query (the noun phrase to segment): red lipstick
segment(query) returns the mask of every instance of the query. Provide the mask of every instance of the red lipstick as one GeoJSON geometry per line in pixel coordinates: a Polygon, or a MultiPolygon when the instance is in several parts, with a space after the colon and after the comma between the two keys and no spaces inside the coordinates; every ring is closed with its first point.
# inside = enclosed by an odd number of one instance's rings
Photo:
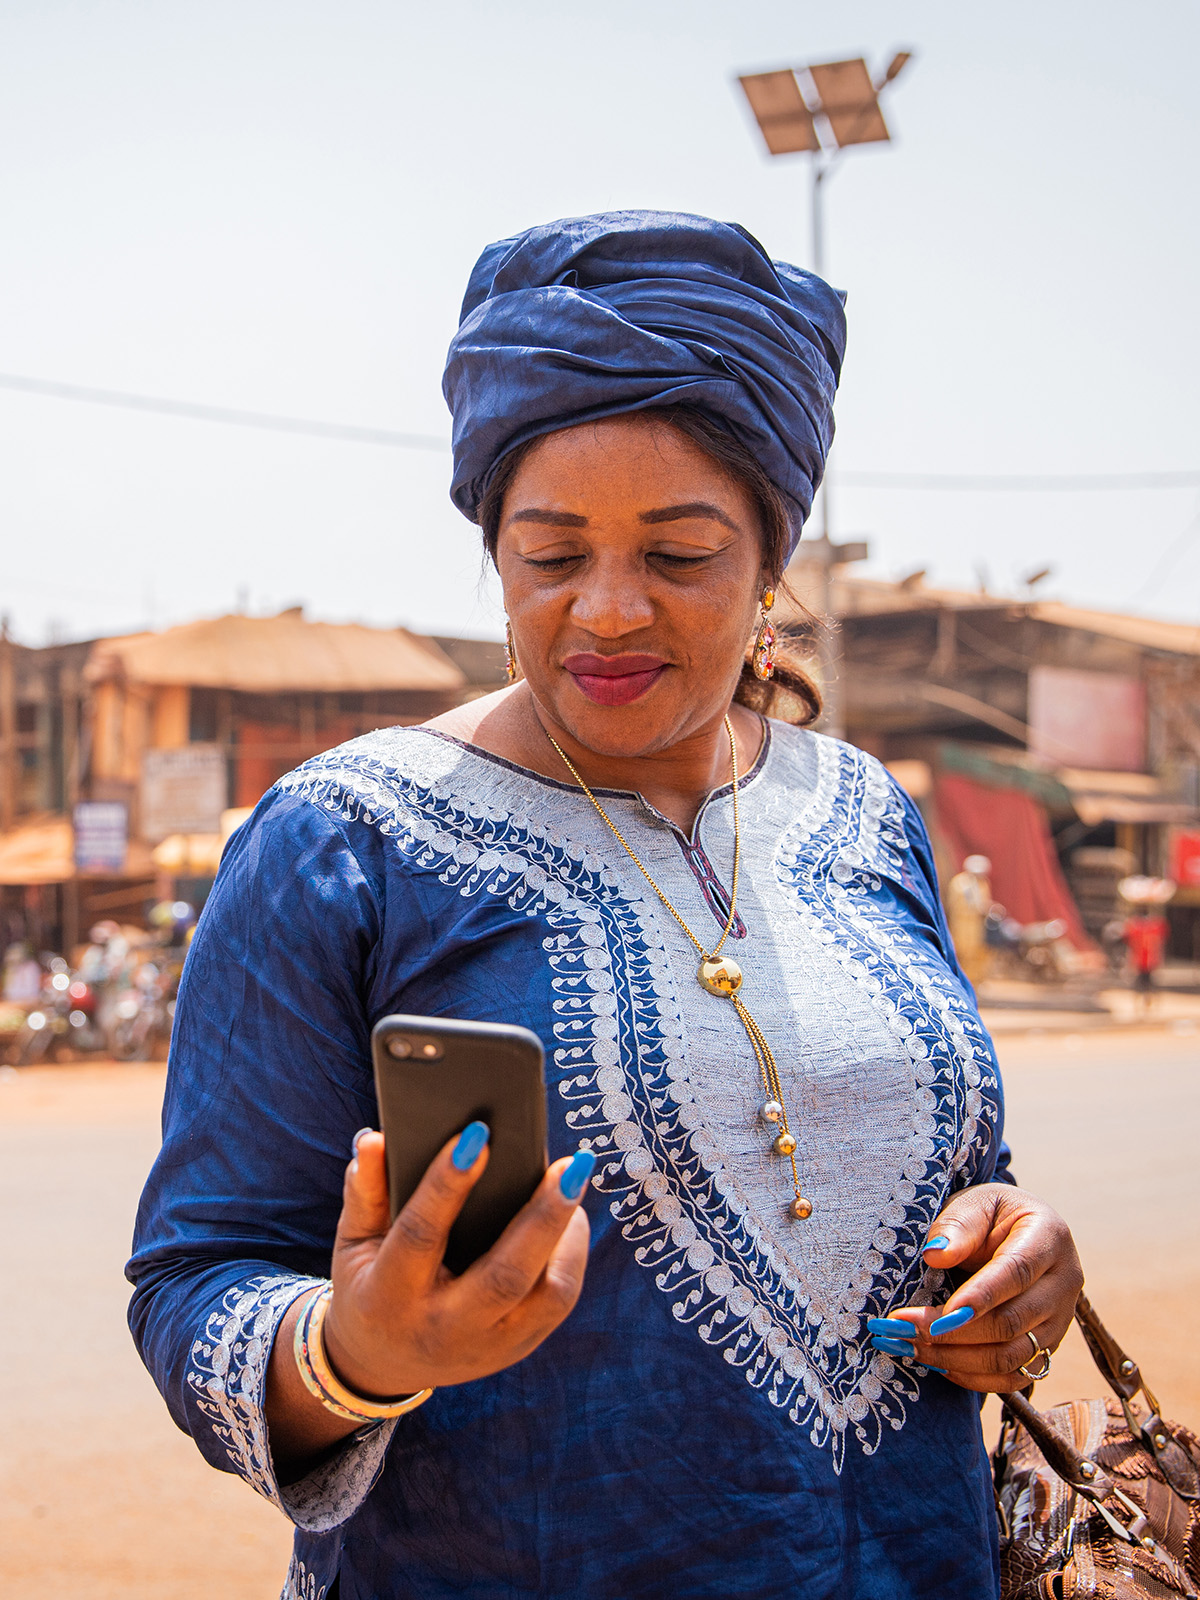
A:
{"type": "Polygon", "coordinates": [[[630,704],[649,690],[667,668],[668,663],[659,657],[645,654],[626,654],[607,656],[589,653],[579,653],[567,657],[562,664],[584,695],[597,704],[612,706],[630,704]]]}

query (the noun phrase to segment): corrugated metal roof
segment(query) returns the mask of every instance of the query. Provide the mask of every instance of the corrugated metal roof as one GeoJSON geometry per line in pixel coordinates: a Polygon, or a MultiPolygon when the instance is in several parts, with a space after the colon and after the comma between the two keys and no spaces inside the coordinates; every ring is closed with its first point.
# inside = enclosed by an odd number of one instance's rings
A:
{"type": "Polygon", "coordinates": [[[1169,653],[1200,656],[1200,625],[1163,621],[1152,618],[1087,610],[1052,601],[1040,601],[1029,605],[1028,610],[1037,620],[1103,635],[1144,647],[1169,653]]]}
{"type": "MultiPolygon", "coordinates": [[[[1200,656],[1200,625],[1165,621],[1148,617],[1091,610],[1056,601],[1024,599],[980,592],[935,588],[918,581],[896,583],[852,576],[844,568],[835,576],[832,586],[832,604],[839,617],[877,615],[937,610],[1018,612],[1049,624],[1084,631],[1170,654],[1200,656]]],[[[819,576],[813,564],[795,560],[787,574],[789,585],[810,608],[815,608],[819,597],[819,576]]]]}
{"type": "Polygon", "coordinates": [[[159,632],[101,641],[94,647],[84,674],[91,683],[114,679],[157,685],[182,685],[262,693],[457,689],[467,682],[465,675],[432,641],[400,629],[378,629],[356,624],[335,624],[306,621],[300,611],[292,610],[273,617],[252,617],[236,614],[186,624],[159,632]]]}
{"type": "Polygon", "coordinates": [[[1107,821],[1153,822],[1193,824],[1200,816],[1200,812],[1167,789],[1160,778],[1152,774],[1089,770],[1048,765],[1024,751],[991,745],[976,745],[947,741],[938,746],[938,760],[944,770],[960,772],[990,786],[1020,788],[1053,811],[1071,807],[1089,827],[1107,821]]]}

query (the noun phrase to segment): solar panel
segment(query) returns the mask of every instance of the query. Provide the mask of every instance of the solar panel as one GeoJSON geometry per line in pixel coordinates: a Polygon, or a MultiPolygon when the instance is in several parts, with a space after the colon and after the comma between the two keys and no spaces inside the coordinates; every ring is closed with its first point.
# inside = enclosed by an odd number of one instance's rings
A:
{"type": "Polygon", "coordinates": [[[820,99],[819,114],[827,119],[838,147],[886,140],[890,138],[865,61],[858,59],[809,66],[808,71],[820,99]]]}
{"type": "Polygon", "coordinates": [[[769,151],[773,155],[806,151],[816,151],[820,148],[812,115],[803,99],[794,71],[786,69],[739,77],[739,81],[746,95],[769,151]]]}

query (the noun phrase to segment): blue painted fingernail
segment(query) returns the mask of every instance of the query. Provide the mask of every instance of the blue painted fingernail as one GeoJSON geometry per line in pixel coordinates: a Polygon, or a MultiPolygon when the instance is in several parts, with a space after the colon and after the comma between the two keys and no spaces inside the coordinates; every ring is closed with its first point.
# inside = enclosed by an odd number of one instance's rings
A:
{"type": "Polygon", "coordinates": [[[356,1158],[360,1140],[367,1134],[374,1131],[371,1127],[363,1127],[358,1130],[353,1137],[352,1142],[352,1156],[356,1158]]]}
{"type": "Polygon", "coordinates": [[[489,1138],[489,1128],[483,1121],[475,1121],[468,1125],[463,1131],[452,1153],[452,1162],[459,1172],[466,1172],[474,1165],[489,1138]]]}
{"type": "Polygon", "coordinates": [[[950,1243],[949,1238],[943,1235],[938,1235],[928,1240],[926,1244],[923,1248],[924,1251],[933,1250],[942,1250],[948,1248],[950,1243]]]}
{"type": "Polygon", "coordinates": [[[936,1337],[941,1334],[953,1331],[963,1326],[974,1318],[975,1313],[973,1308],[969,1306],[963,1306],[956,1310],[934,1320],[931,1324],[929,1330],[930,1337],[936,1337]]]}
{"type": "Polygon", "coordinates": [[[886,1337],[915,1338],[917,1330],[915,1325],[900,1319],[873,1318],[868,1320],[867,1325],[868,1331],[872,1334],[886,1337]]]}
{"type": "Polygon", "coordinates": [[[575,1153],[560,1179],[560,1188],[564,1198],[573,1202],[579,1199],[596,1165],[596,1155],[590,1150],[580,1150],[575,1153]]]}
{"type": "Polygon", "coordinates": [[[910,1342],[899,1339],[873,1337],[871,1341],[872,1347],[889,1354],[912,1358],[915,1354],[915,1346],[910,1342]]]}
{"type": "Polygon", "coordinates": [[[928,1365],[927,1370],[944,1376],[948,1374],[948,1369],[943,1369],[928,1365]]]}

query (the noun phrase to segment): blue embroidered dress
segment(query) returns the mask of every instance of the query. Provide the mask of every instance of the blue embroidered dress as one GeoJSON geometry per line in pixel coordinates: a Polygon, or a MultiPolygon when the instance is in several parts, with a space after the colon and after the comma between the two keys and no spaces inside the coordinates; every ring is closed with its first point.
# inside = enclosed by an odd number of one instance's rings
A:
{"type": "MultiPolygon", "coordinates": [[[[231,843],[188,961],[178,1007],[160,1153],[144,1194],[131,1264],[133,1334],[176,1420],[214,1466],[239,1473],[290,1516],[298,1530],[285,1595],[346,1600],[525,1597],[842,1600],[988,1600],[996,1593],[995,1518],[976,1398],[923,1368],[871,1351],[864,1319],[947,1294],[918,1251],[948,1191],[1005,1176],[1000,1086],[991,1045],[952,957],[920,817],[873,757],[813,733],[773,722],[741,791],[743,858],[734,952],[746,971],[746,999],[778,1057],[812,1219],[789,1219],[790,1173],[755,1115],[764,1092],[734,1008],[698,988],[695,952],[577,788],[545,779],[427,729],[371,734],[309,762],[275,786],[231,843]],[[264,1377],[277,1324],[295,1296],[327,1273],[352,1135],[376,1118],[368,1042],[373,1022],[392,1011],[524,1023],[546,1045],[551,1157],[588,1145],[600,1157],[587,1204],[594,1235],[583,1298],[570,1318],[529,1358],[492,1378],[438,1391],[417,1413],[357,1435],[301,1482],[282,1488],[274,1475],[263,1408],[264,1377]]],[[[733,816],[728,788],[709,795],[690,839],[634,794],[600,793],[656,880],[696,930],[724,921],[733,816]]]]}

